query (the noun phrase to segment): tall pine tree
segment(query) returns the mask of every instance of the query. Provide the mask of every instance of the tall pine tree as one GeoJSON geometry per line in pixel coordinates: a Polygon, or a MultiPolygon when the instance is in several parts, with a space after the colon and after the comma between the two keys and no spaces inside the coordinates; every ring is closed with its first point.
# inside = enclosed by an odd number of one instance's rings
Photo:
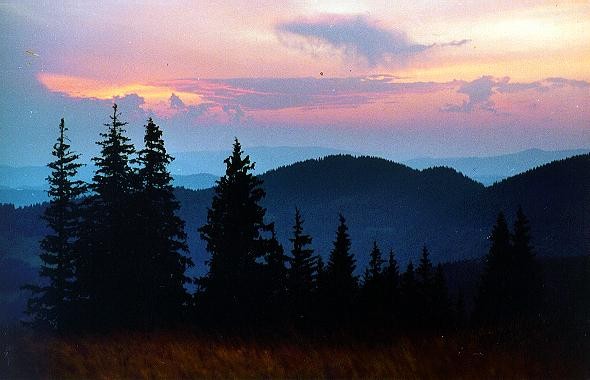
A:
{"type": "Polygon", "coordinates": [[[326,289],[331,308],[331,316],[335,325],[342,324],[346,324],[350,322],[352,304],[357,292],[358,284],[357,277],[353,274],[356,267],[356,261],[353,255],[350,251],[351,247],[351,243],[345,218],[341,213],[339,216],[339,225],[337,229],[336,238],[333,244],[334,246],[330,254],[327,266],[325,279],[327,289],[326,289]]]}
{"type": "Polygon", "coordinates": [[[383,271],[384,301],[385,305],[386,321],[390,327],[394,327],[395,322],[399,320],[400,306],[400,278],[399,267],[393,249],[391,249],[388,256],[387,264],[383,271]]]}
{"type": "Polygon", "coordinates": [[[39,275],[46,280],[46,284],[41,286],[27,286],[33,293],[33,297],[29,300],[27,312],[32,318],[33,326],[39,328],[49,328],[63,332],[73,327],[73,322],[76,318],[75,307],[79,298],[78,288],[76,282],[76,252],[74,248],[74,244],[78,237],[79,216],[78,199],[86,190],[84,182],[74,179],[82,164],[78,163],[79,155],[71,151],[66,134],[67,129],[62,117],[59,127],[59,135],[57,141],[54,145],[52,155],[56,159],[47,165],[52,171],[48,178],[50,202],[44,213],[43,217],[51,231],[41,242],[42,252],[40,256],[42,263],[39,275]]]}
{"type": "Polygon", "coordinates": [[[289,239],[292,244],[290,263],[288,274],[288,281],[289,299],[291,307],[291,314],[296,321],[305,320],[310,310],[312,297],[314,290],[314,264],[313,249],[309,248],[313,238],[303,232],[303,221],[299,208],[295,209],[295,219],[293,227],[293,237],[289,239]]]}
{"type": "Polygon", "coordinates": [[[530,317],[535,316],[539,309],[543,300],[543,288],[541,275],[531,242],[530,224],[528,219],[519,205],[517,212],[512,235],[513,273],[514,303],[513,307],[515,315],[519,317],[530,317]]]}
{"type": "Polygon", "coordinates": [[[491,245],[488,253],[485,259],[485,267],[480,282],[476,299],[474,314],[475,320],[482,323],[489,322],[496,322],[510,318],[512,314],[514,290],[512,286],[513,267],[511,237],[504,214],[500,212],[497,218],[490,237],[491,245]]]}
{"type": "Polygon", "coordinates": [[[365,327],[375,328],[384,326],[386,314],[385,285],[383,274],[383,260],[381,252],[375,240],[370,253],[369,264],[365,272],[363,280],[363,285],[360,300],[360,308],[361,320],[364,320],[365,327]]]}
{"type": "Polygon", "coordinates": [[[140,307],[140,316],[145,327],[160,326],[179,321],[190,300],[184,285],[190,280],[184,273],[193,264],[191,258],[187,256],[188,250],[184,228],[184,222],[176,214],[180,206],[174,195],[171,176],[167,167],[174,158],[167,153],[162,136],[162,130],[150,118],[145,128],[144,147],[138,154],[137,162],[139,166],[138,174],[140,183],[139,193],[135,200],[136,212],[140,219],[140,237],[137,241],[139,254],[137,265],[138,276],[143,278],[143,293],[137,301],[140,307]]]}
{"type": "Polygon", "coordinates": [[[265,256],[266,239],[263,235],[271,230],[271,225],[264,223],[265,209],[259,204],[265,195],[261,180],[252,174],[254,166],[248,155],[244,157],[239,141],[235,139],[231,156],[224,161],[226,168],[225,175],[217,181],[211,206],[207,213],[207,223],[199,229],[202,239],[206,241],[207,250],[211,255],[208,274],[200,280],[201,315],[212,322],[227,326],[244,327],[256,321],[262,313],[264,306],[259,294],[265,294],[259,277],[263,270],[259,260],[265,256]]]}
{"type": "Polygon", "coordinates": [[[86,328],[103,330],[124,327],[135,327],[138,317],[140,303],[135,302],[142,296],[144,285],[138,269],[137,241],[139,225],[136,197],[139,185],[138,177],[130,165],[130,158],[136,152],[125,132],[126,122],[122,122],[116,104],[114,104],[110,123],[104,124],[108,131],[101,133],[102,141],[97,142],[101,149],[99,156],[92,158],[97,168],[90,186],[92,193],[84,202],[83,213],[84,220],[77,249],[80,253],[79,270],[79,278],[84,297],[83,309],[86,315],[80,319],[86,322],[86,328]]]}

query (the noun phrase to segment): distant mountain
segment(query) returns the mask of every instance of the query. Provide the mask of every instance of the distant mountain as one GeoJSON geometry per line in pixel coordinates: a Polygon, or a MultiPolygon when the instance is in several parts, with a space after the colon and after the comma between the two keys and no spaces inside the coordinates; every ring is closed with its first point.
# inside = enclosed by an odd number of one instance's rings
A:
{"type": "Polygon", "coordinates": [[[197,190],[210,188],[214,186],[217,179],[219,179],[219,176],[207,173],[198,173],[200,174],[182,175],[178,175],[174,176],[174,185],[177,187],[182,187],[188,189],[197,190]]]}
{"type": "MultiPolygon", "coordinates": [[[[343,156],[330,156],[322,159],[305,161],[270,171],[261,176],[267,196],[263,203],[267,208],[267,221],[275,221],[279,238],[287,250],[295,206],[301,208],[306,230],[313,236],[313,246],[324,258],[329,254],[334,236],[339,212],[344,214],[349,224],[353,250],[357,258],[359,273],[364,267],[374,238],[386,252],[393,247],[403,265],[410,259],[416,260],[423,244],[430,247],[434,261],[451,261],[481,257],[486,253],[489,245],[487,239],[498,212],[503,209],[510,223],[519,204],[531,220],[533,240],[537,254],[544,256],[563,256],[584,255],[590,253],[590,155],[586,154],[554,162],[505,180],[488,188],[449,168],[438,168],[419,170],[379,158],[343,156]]],[[[11,206],[2,206],[0,210],[0,250],[29,262],[36,260],[39,241],[45,230],[43,222],[39,219],[43,206],[15,209],[11,206]]],[[[197,265],[195,274],[202,274],[206,269],[203,262],[208,258],[196,229],[205,222],[212,195],[212,189],[196,191],[177,188],[177,196],[181,204],[180,216],[185,220],[191,251],[197,265]]]]}
{"type": "MultiPolygon", "coordinates": [[[[0,204],[12,204],[18,207],[27,206],[39,203],[47,202],[49,199],[46,190],[41,186],[32,187],[22,186],[18,188],[12,188],[0,186],[0,204]]],[[[186,176],[180,175],[174,176],[174,185],[178,187],[183,187],[189,189],[197,190],[209,188],[215,185],[215,181],[220,177],[206,173],[200,173],[186,176]]],[[[79,178],[85,178],[86,182],[91,180],[82,176],[79,178]]]]}
{"type": "MultiPolygon", "coordinates": [[[[225,173],[224,159],[228,157],[231,151],[196,151],[176,153],[172,155],[176,158],[170,166],[170,170],[173,175],[176,186],[197,190],[213,186],[216,179],[225,173]]],[[[45,190],[47,185],[45,180],[50,173],[49,167],[41,166],[15,167],[0,165],[0,203],[10,203],[20,206],[30,205],[48,200],[45,190]]],[[[346,152],[342,150],[318,147],[254,147],[247,148],[247,152],[256,164],[256,173],[262,173],[272,169],[313,158],[317,158],[346,152]]],[[[79,170],[79,179],[87,182],[91,181],[95,169],[93,163],[88,163],[79,170]]]]}
{"type": "MultiPolygon", "coordinates": [[[[310,159],[324,157],[330,155],[352,153],[342,150],[319,147],[284,147],[258,147],[244,148],[246,152],[256,164],[255,172],[260,174],[272,169],[310,159]]],[[[223,161],[231,154],[231,151],[204,151],[182,152],[174,154],[175,160],[171,163],[170,168],[171,172],[175,175],[185,175],[201,173],[210,173],[221,176],[225,173],[225,165],[223,161]]]]}
{"type": "Polygon", "coordinates": [[[490,185],[508,177],[516,175],[525,171],[553,161],[562,159],[590,152],[590,149],[585,149],[554,151],[546,151],[538,149],[532,149],[516,153],[496,156],[484,157],[466,157],[444,158],[418,158],[403,162],[412,168],[423,169],[430,167],[443,166],[450,167],[485,185],[490,185]]]}

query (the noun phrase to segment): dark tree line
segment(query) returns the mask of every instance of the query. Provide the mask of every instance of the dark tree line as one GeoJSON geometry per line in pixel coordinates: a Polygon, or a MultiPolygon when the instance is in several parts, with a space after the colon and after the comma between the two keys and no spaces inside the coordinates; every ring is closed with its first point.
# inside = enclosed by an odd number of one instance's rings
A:
{"type": "MultiPolygon", "coordinates": [[[[185,272],[193,264],[188,253],[184,223],[177,215],[179,205],[174,195],[171,176],[167,167],[173,159],[166,151],[161,130],[150,117],[145,128],[144,147],[138,152],[125,134],[125,126],[115,106],[99,142],[100,154],[93,159],[97,168],[91,184],[76,180],[79,154],[71,152],[62,118],[49,179],[51,200],[44,216],[52,233],[41,242],[42,285],[28,287],[33,293],[28,305],[29,321],[35,328],[46,328],[63,332],[126,329],[149,329],[194,324],[198,327],[240,331],[280,331],[292,329],[310,331],[394,331],[402,329],[442,329],[459,325],[466,320],[463,299],[454,300],[449,294],[441,265],[433,266],[427,246],[423,249],[416,268],[411,260],[405,271],[401,272],[393,250],[384,258],[377,241],[370,248],[370,261],[361,278],[356,275],[356,263],[345,217],[339,214],[333,246],[326,264],[313,250],[312,237],[306,234],[301,209],[295,208],[292,235],[286,250],[277,239],[274,224],[266,220],[266,210],[260,205],[266,194],[261,179],[253,174],[255,164],[243,153],[239,140],[235,140],[232,153],[225,161],[226,171],[216,184],[206,223],[198,229],[210,255],[208,274],[196,280],[197,290],[192,296],[185,287],[192,281],[185,272]]],[[[476,302],[474,321],[484,323],[531,317],[538,304],[540,277],[536,270],[528,220],[519,208],[513,234],[501,213],[491,235],[491,246],[476,302]]]]}
{"type": "Polygon", "coordinates": [[[41,258],[43,264],[39,275],[46,280],[45,285],[30,287],[33,292],[27,311],[35,328],[49,328],[61,331],[92,330],[96,331],[126,328],[151,328],[180,322],[190,300],[184,285],[189,281],[184,272],[193,263],[188,256],[183,222],[174,214],[179,207],[174,197],[170,174],[166,167],[172,158],[166,153],[160,128],[150,119],[145,127],[144,148],[137,153],[127,136],[117,108],[114,104],[110,123],[105,124],[106,131],[101,134],[102,140],[97,143],[101,148],[99,156],[93,158],[97,168],[91,184],[86,184],[74,179],[81,164],[77,163],[79,156],[70,150],[63,119],[60,125],[60,134],[52,154],[57,158],[48,166],[53,170],[49,178],[51,200],[44,217],[53,233],[43,240],[41,258]]]}

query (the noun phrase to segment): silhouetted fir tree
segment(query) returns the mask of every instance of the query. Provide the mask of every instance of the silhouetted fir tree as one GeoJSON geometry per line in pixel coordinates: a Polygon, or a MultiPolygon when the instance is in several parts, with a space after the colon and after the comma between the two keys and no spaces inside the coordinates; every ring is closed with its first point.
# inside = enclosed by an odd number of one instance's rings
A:
{"type": "Polygon", "coordinates": [[[265,243],[264,232],[270,231],[270,226],[264,222],[265,209],[259,204],[266,194],[261,187],[262,181],[251,173],[254,167],[248,155],[244,157],[238,139],[234,142],[232,154],[223,162],[227,165],[225,175],[217,181],[211,206],[207,213],[207,223],[199,229],[202,239],[207,243],[207,250],[211,255],[208,274],[200,280],[200,288],[204,292],[201,296],[202,304],[200,305],[201,315],[218,324],[227,326],[246,327],[258,318],[264,307],[263,302],[260,298],[262,284],[260,277],[262,264],[257,260],[265,256],[265,243]]]}
{"type": "Polygon", "coordinates": [[[90,189],[93,193],[83,201],[83,213],[84,221],[81,226],[79,243],[77,248],[80,252],[79,271],[79,278],[84,298],[82,309],[85,314],[81,319],[91,329],[108,329],[124,327],[132,327],[136,324],[138,316],[136,300],[140,298],[145,284],[141,283],[142,278],[138,274],[137,235],[138,223],[135,197],[139,186],[137,177],[130,165],[130,158],[136,151],[126,136],[124,127],[127,123],[120,120],[120,114],[115,103],[110,123],[105,124],[107,131],[99,135],[104,139],[96,143],[101,147],[100,155],[92,159],[97,166],[90,189]]]}
{"type": "Polygon", "coordinates": [[[288,274],[289,303],[291,307],[291,314],[297,322],[304,322],[308,315],[314,290],[314,264],[313,249],[307,247],[313,242],[311,237],[303,232],[303,221],[300,211],[297,207],[295,213],[295,219],[293,227],[293,237],[289,239],[292,244],[290,263],[288,274]]]}
{"type": "Polygon", "coordinates": [[[515,315],[523,317],[532,316],[538,311],[542,300],[542,295],[543,291],[540,271],[535,260],[535,256],[531,242],[529,219],[525,215],[520,205],[517,211],[513,230],[514,232],[511,238],[512,242],[514,274],[513,280],[514,282],[514,309],[515,315]]]}
{"type": "Polygon", "coordinates": [[[357,277],[353,274],[356,267],[354,256],[350,251],[351,245],[345,218],[340,213],[339,218],[339,223],[333,248],[330,254],[327,266],[326,275],[326,289],[331,309],[332,322],[337,325],[341,323],[347,324],[350,320],[352,302],[356,294],[358,286],[357,277]]]}
{"type": "Polygon", "coordinates": [[[265,302],[265,308],[267,321],[273,325],[283,324],[287,323],[287,269],[285,264],[288,259],[281,244],[277,241],[274,225],[271,224],[271,237],[266,242],[266,254],[265,258],[266,264],[266,273],[267,277],[264,287],[267,293],[265,302]]]}
{"type": "Polygon", "coordinates": [[[512,313],[514,289],[512,287],[513,265],[512,254],[511,237],[504,214],[500,211],[490,237],[491,245],[488,253],[485,259],[485,267],[480,282],[476,299],[474,314],[475,320],[479,322],[496,322],[511,318],[512,313]]]}
{"type": "Polygon", "coordinates": [[[381,281],[382,277],[382,269],[384,261],[382,257],[381,251],[378,246],[376,241],[373,241],[373,245],[370,254],[370,260],[364,276],[364,282],[365,286],[373,286],[372,283],[377,286],[380,286],[381,281]]]}
{"type": "Polygon", "coordinates": [[[320,290],[326,287],[326,268],[322,258],[320,255],[315,255],[315,267],[314,286],[314,290],[316,293],[320,290]]]}
{"type": "Polygon", "coordinates": [[[139,166],[138,173],[140,184],[139,193],[135,200],[136,213],[140,217],[138,247],[141,257],[138,257],[137,266],[138,276],[142,278],[143,292],[136,302],[145,327],[161,326],[179,321],[190,300],[189,296],[184,286],[190,279],[184,274],[188,267],[193,265],[191,258],[187,256],[188,250],[184,228],[184,222],[176,214],[180,206],[174,195],[171,176],[167,167],[173,159],[167,152],[162,137],[162,131],[150,117],[145,127],[144,148],[139,153],[136,161],[139,166]]]}
{"type": "Polygon", "coordinates": [[[77,161],[81,155],[71,152],[66,133],[67,129],[62,118],[59,127],[59,135],[57,141],[54,145],[52,154],[56,159],[47,165],[52,171],[48,177],[50,202],[44,212],[43,217],[51,231],[40,243],[42,251],[40,258],[42,262],[39,276],[46,279],[46,284],[39,286],[30,285],[26,287],[32,291],[33,295],[28,301],[27,312],[32,318],[31,324],[36,328],[42,329],[47,328],[63,332],[72,327],[72,322],[76,317],[74,308],[77,303],[79,296],[78,288],[76,282],[76,253],[74,249],[74,243],[78,237],[79,215],[77,200],[86,190],[85,184],[81,181],[73,179],[82,165],[77,161]]]}
{"type": "Polygon", "coordinates": [[[423,246],[422,252],[418,268],[417,267],[416,272],[419,277],[419,281],[424,285],[429,286],[432,284],[433,276],[433,266],[431,261],[429,257],[430,253],[427,247],[423,246]]]}
{"type": "Polygon", "coordinates": [[[383,270],[384,304],[385,302],[386,321],[390,327],[393,327],[395,322],[399,317],[400,307],[399,303],[400,299],[400,279],[399,268],[393,249],[391,249],[388,256],[387,264],[383,270]]]}
{"type": "Polygon", "coordinates": [[[385,285],[383,275],[383,260],[381,252],[375,240],[370,253],[370,260],[363,277],[363,285],[361,290],[360,305],[359,313],[364,326],[374,328],[380,328],[384,326],[385,320],[385,285]]]}
{"type": "Polygon", "coordinates": [[[431,325],[434,327],[447,327],[451,321],[452,316],[451,313],[451,306],[445,277],[442,265],[438,264],[435,269],[432,288],[432,291],[430,299],[432,312],[431,325]]]}
{"type": "Polygon", "coordinates": [[[417,283],[418,297],[416,301],[418,308],[416,317],[416,321],[425,326],[431,324],[433,316],[434,299],[433,298],[434,276],[432,263],[429,257],[430,254],[426,246],[423,247],[419,265],[416,271],[417,277],[417,283]]]}
{"type": "Polygon", "coordinates": [[[419,295],[413,262],[410,261],[405,272],[401,276],[400,292],[401,298],[401,309],[400,313],[401,321],[405,326],[410,327],[415,326],[418,309],[417,303],[419,295]]]}

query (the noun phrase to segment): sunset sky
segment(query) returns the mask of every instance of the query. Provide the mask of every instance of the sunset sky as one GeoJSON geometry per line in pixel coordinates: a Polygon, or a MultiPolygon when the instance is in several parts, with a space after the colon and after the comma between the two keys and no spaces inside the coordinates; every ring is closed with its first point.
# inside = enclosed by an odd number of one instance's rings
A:
{"type": "Polygon", "coordinates": [[[301,1],[233,0],[221,1],[87,1],[0,1],[0,75],[2,86],[0,97],[0,165],[41,165],[47,162],[60,117],[65,117],[74,148],[88,158],[97,151],[94,143],[108,118],[111,103],[117,101],[134,139],[140,137],[145,120],[151,115],[165,130],[165,138],[171,152],[228,149],[235,135],[247,146],[321,146],[379,155],[398,160],[424,156],[492,155],[534,148],[553,150],[590,147],[590,1],[497,0],[423,1],[301,1]]]}

